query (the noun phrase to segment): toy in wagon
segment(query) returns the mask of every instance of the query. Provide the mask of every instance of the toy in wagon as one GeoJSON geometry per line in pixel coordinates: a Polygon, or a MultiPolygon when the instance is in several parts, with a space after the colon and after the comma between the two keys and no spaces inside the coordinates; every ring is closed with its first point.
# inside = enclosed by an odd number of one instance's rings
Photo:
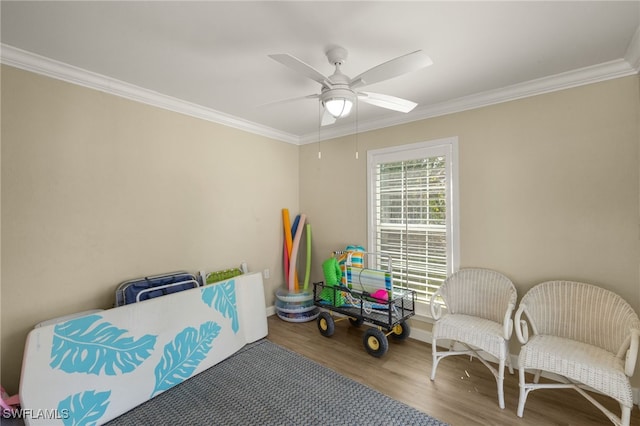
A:
{"type": "Polygon", "coordinates": [[[387,336],[391,335],[396,340],[403,340],[409,337],[410,329],[406,320],[415,314],[415,291],[396,288],[394,290],[392,281],[391,258],[384,254],[365,252],[361,246],[348,246],[347,250],[334,252],[331,257],[323,262],[323,270],[325,281],[314,283],[314,304],[324,310],[318,316],[318,329],[323,336],[329,337],[334,334],[336,321],[348,319],[353,326],[359,327],[366,322],[372,325],[364,332],[363,343],[368,353],[376,357],[382,357],[388,349],[387,336]],[[379,269],[365,266],[365,263],[384,265],[386,262],[386,268],[379,269]],[[372,262],[364,262],[369,257],[376,259],[372,262]],[[343,267],[339,264],[344,258],[343,267]]]}

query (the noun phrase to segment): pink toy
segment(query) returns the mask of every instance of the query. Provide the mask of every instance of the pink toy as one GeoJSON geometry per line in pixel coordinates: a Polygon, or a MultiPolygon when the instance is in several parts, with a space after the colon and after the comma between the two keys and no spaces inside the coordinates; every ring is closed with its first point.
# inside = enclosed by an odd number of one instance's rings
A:
{"type": "Polygon", "coordinates": [[[0,387],[0,409],[1,407],[0,413],[4,413],[4,411],[11,411],[15,410],[18,405],[20,404],[19,395],[9,396],[3,387],[0,387]]]}
{"type": "Polygon", "coordinates": [[[372,297],[381,301],[388,301],[388,293],[387,291],[383,289],[379,289],[372,293],[371,296],[372,297]]]}

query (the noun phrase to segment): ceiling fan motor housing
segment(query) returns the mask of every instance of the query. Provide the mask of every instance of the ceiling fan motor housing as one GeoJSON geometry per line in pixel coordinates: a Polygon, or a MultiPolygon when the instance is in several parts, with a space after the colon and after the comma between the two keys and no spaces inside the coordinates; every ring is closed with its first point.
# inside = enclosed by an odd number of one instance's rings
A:
{"type": "Polygon", "coordinates": [[[339,46],[335,46],[326,51],[326,55],[330,64],[332,65],[343,64],[346,60],[348,56],[348,51],[344,48],[339,46]]]}

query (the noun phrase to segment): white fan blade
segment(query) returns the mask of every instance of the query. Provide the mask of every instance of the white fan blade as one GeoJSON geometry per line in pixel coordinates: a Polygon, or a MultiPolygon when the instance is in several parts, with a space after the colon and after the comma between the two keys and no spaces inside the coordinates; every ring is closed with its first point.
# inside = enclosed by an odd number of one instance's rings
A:
{"type": "Polygon", "coordinates": [[[317,99],[321,96],[318,94],[310,94],[312,95],[308,95],[299,97],[283,99],[258,105],[257,108],[268,107],[281,104],[284,104],[301,100],[306,99],[317,99]]]}
{"type": "Polygon", "coordinates": [[[321,121],[321,126],[324,126],[333,124],[336,122],[336,118],[329,113],[326,109],[324,109],[321,121]]]}
{"type": "Polygon", "coordinates": [[[304,62],[293,56],[288,54],[273,54],[268,56],[278,62],[306,76],[319,83],[324,87],[331,88],[332,86],[329,80],[317,70],[304,62]]]}
{"type": "Polygon", "coordinates": [[[431,65],[433,62],[430,57],[426,55],[423,51],[419,50],[383,63],[364,72],[352,79],[350,86],[352,88],[369,85],[396,77],[431,65]]]}
{"type": "Polygon", "coordinates": [[[359,100],[376,106],[400,112],[407,113],[414,109],[417,105],[417,103],[404,99],[392,96],[368,92],[359,92],[358,95],[359,100]]]}

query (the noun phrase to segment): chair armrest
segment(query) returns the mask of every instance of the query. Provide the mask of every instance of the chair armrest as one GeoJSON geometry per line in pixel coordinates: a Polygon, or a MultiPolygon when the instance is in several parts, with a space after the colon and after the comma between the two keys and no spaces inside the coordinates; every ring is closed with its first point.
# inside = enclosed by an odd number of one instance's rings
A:
{"type": "Polygon", "coordinates": [[[525,306],[521,304],[516,312],[514,319],[516,335],[518,340],[521,344],[526,344],[529,339],[529,334],[528,325],[526,321],[521,319],[522,314],[525,308],[525,306]]]}
{"type": "Polygon", "coordinates": [[[441,317],[442,313],[441,305],[437,303],[436,303],[435,299],[441,294],[439,289],[434,293],[432,295],[430,301],[430,309],[433,320],[437,320],[441,317]]]}
{"type": "Polygon", "coordinates": [[[503,333],[506,340],[508,340],[511,338],[513,330],[513,324],[512,315],[515,308],[514,304],[510,304],[507,310],[506,310],[503,322],[503,333]]]}
{"type": "Polygon", "coordinates": [[[626,353],[625,362],[625,373],[628,377],[632,377],[634,373],[636,363],[638,354],[638,349],[640,341],[640,330],[632,330],[631,336],[631,340],[630,345],[626,353]]]}

